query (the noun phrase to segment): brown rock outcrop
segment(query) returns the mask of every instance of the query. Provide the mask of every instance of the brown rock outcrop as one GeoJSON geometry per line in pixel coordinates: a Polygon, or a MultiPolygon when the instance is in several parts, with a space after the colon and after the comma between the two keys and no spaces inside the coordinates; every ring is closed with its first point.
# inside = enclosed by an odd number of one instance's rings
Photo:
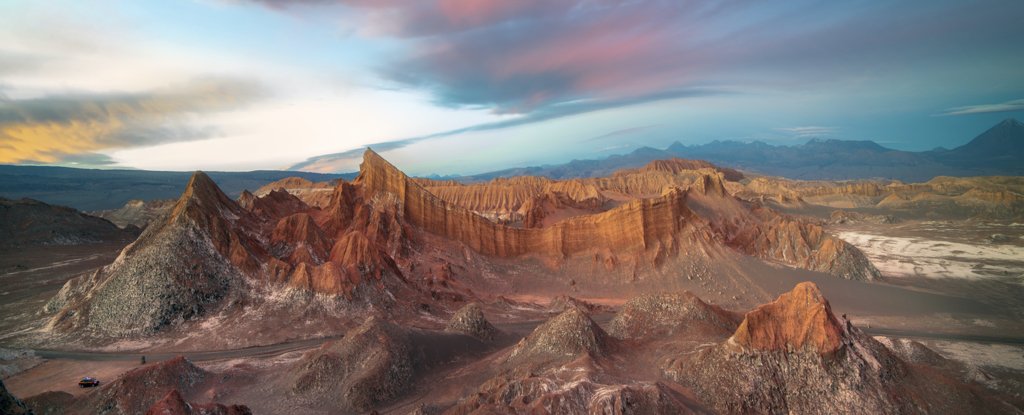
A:
{"type": "Polygon", "coordinates": [[[106,219],[118,226],[122,228],[127,228],[133,226],[143,229],[152,221],[158,218],[174,205],[175,200],[151,200],[147,201],[139,200],[131,200],[119,209],[90,212],[90,214],[106,219]]]}
{"type": "Polygon", "coordinates": [[[675,174],[689,170],[693,170],[710,169],[722,173],[725,180],[736,182],[745,179],[744,175],[740,172],[734,169],[717,166],[707,161],[676,158],[652,161],[638,170],[641,171],[663,171],[675,174]]]}
{"type": "Polygon", "coordinates": [[[212,403],[202,404],[186,402],[181,395],[178,390],[174,389],[167,393],[164,398],[157,402],[146,411],[146,415],[252,415],[251,409],[243,405],[232,405],[228,406],[217,403],[212,403]]]}
{"type": "Polygon", "coordinates": [[[678,332],[707,331],[711,333],[732,332],[737,326],[738,316],[717,306],[707,304],[689,291],[680,293],[642,295],[627,302],[609,324],[609,334],[621,339],[637,339],[670,336],[678,332]]]}
{"type": "Polygon", "coordinates": [[[693,389],[700,400],[713,410],[723,413],[827,413],[850,414],[873,413],[957,413],[979,411],[1006,412],[1010,407],[1002,401],[985,398],[974,388],[937,373],[932,369],[920,370],[902,360],[886,347],[848,322],[837,319],[815,285],[805,281],[772,303],[763,305],[748,313],[732,337],[717,345],[700,349],[694,353],[670,359],[663,364],[663,372],[666,377],[693,389]]]}
{"type": "Polygon", "coordinates": [[[267,195],[276,190],[283,190],[297,197],[309,206],[324,207],[329,204],[334,187],[330,182],[313,182],[303,178],[297,177],[289,177],[268,184],[261,187],[254,192],[255,196],[261,197],[267,195]]]}
{"type": "Polygon", "coordinates": [[[411,224],[429,232],[463,243],[483,254],[502,257],[513,257],[531,253],[545,255],[565,256],[593,249],[607,248],[626,251],[639,251],[659,243],[669,244],[691,215],[685,205],[686,192],[672,191],[659,198],[634,200],[609,211],[589,216],[572,218],[541,229],[520,229],[494,223],[467,210],[450,206],[420,186],[375,153],[367,151],[356,182],[375,198],[394,199],[402,209],[401,216],[411,224]]]}
{"type": "Polygon", "coordinates": [[[0,248],[10,248],[47,245],[75,245],[116,242],[126,243],[133,239],[138,233],[119,228],[107,220],[85,214],[71,208],[52,205],[30,199],[11,200],[0,197],[0,248]]]}
{"type": "Polygon", "coordinates": [[[549,362],[562,362],[574,359],[582,355],[595,356],[600,356],[606,353],[612,342],[610,336],[587,315],[585,311],[577,307],[569,307],[562,313],[550,319],[536,328],[531,334],[521,340],[509,353],[506,360],[507,364],[521,364],[525,362],[532,364],[545,364],[549,362]]]}
{"type": "Polygon", "coordinates": [[[464,333],[482,340],[493,340],[499,331],[484,317],[481,307],[476,303],[470,303],[459,309],[452,317],[446,326],[446,330],[464,333]]]}
{"type": "Polygon", "coordinates": [[[74,404],[68,409],[68,413],[117,414],[139,414],[144,413],[167,395],[171,391],[192,391],[208,377],[209,373],[197,367],[184,357],[180,357],[134,369],[122,375],[113,381],[100,387],[97,391],[76,400],[74,404]]]}
{"type": "MultiPolygon", "coordinates": [[[[369,149],[354,182],[338,181],[323,208],[311,207],[286,191],[274,189],[260,196],[245,192],[237,203],[226,196],[203,172],[194,174],[181,197],[107,268],[70,281],[45,309],[54,314],[48,327],[62,333],[89,326],[90,332],[121,336],[150,334],[182,321],[195,319],[246,299],[250,292],[240,288],[253,284],[272,284],[335,296],[352,304],[372,297],[388,304],[416,302],[418,297],[462,299],[478,281],[453,281],[450,271],[441,279],[413,273],[413,268],[430,269],[445,263],[527,257],[554,272],[578,259],[614,273],[638,275],[660,267],[683,254],[706,255],[723,244],[748,255],[849,278],[870,279],[878,273],[856,249],[826,234],[821,227],[745,203],[728,194],[724,173],[713,168],[687,169],[694,166],[680,161],[653,164],[639,171],[625,172],[607,178],[560,181],[531,177],[493,180],[490,188],[450,194],[464,204],[513,209],[518,203],[527,228],[498,223],[435,195],[431,189],[476,187],[412,179],[369,149]],[[448,258],[436,248],[467,249],[459,258],[448,258]]],[[[302,180],[286,183],[290,186],[309,186],[302,180]]]]}
{"type": "Polygon", "coordinates": [[[844,329],[831,312],[830,304],[822,295],[815,284],[811,282],[799,283],[792,291],[783,294],[774,302],[760,306],[747,314],[731,338],[731,342],[742,347],[758,350],[792,350],[807,349],[823,354],[834,353],[843,343],[844,329]]]}

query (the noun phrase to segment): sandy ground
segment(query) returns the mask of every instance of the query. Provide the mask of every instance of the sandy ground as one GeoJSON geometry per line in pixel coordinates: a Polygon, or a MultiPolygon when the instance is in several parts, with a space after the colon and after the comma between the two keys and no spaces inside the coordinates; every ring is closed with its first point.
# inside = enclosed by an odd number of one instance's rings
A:
{"type": "Polygon", "coordinates": [[[5,384],[12,394],[19,397],[27,397],[48,391],[61,391],[70,393],[76,396],[92,392],[94,388],[79,388],[78,381],[85,376],[90,376],[105,381],[110,381],[127,371],[138,366],[139,362],[114,361],[92,361],[57,359],[47,361],[26,371],[3,380],[5,384]]]}
{"type": "MultiPolygon", "coordinates": [[[[631,290],[595,289],[587,292],[561,281],[550,281],[547,286],[539,286],[537,276],[524,267],[515,274],[504,274],[502,268],[482,269],[480,277],[508,284],[505,298],[516,303],[484,306],[487,314],[504,330],[512,335],[509,345],[541,323],[554,296],[568,294],[593,304],[617,308],[640,290],[657,291],[691,290],[706,300],[740,312],[791,289],[798,281],[816,281],[837,314],[848,314],[854,323],[877,335],[913,337],[947,357],[971,365],[1008,371],[1014,374],[1024,373],[1024,287],[1018,276],[1024,273],[1024,244],[1011,240],[1024,232],[1020,224],[996,224],[917,222],[898,226],[866,225],[829,229],[863,249],[886,276],[886,281],[871,283],[844,280],[812,272],[771,265],[737,255],[711,267],[673,268],[674,275],[635,283],[631,290]]],[[[85,246],[0,253],[0,345],[10,347],[9,340],[41,324],[37,312],[67,279],[110,262],[121,246],[85,246]]],[[[26,397],[50,390],[59,390],[78,395],[93,391],[76,387],[81,376],[93,376],[107,382],[138,365],[137,357],[125,353],[117,359],[90,359],[89,352],[158,347],[171,354],[168,343],[129,341],[89,350],[79,356],[72,353],[48,359],[14,353],[9,360],[0,356],[0,367],[11,368],[0,376],[16,396],[26,397]]],[[[204,368],[219,373],[231,373],[235,380],[221,391],[223,401],[256,404],[266,401],[265,390],[245,383],[262,378],[271,379],[317,341],[298,347],[284,347],[250,355],[228,353],[198,358],[204,368]]],[[[486,356],[479,356],[440,366],[427,383],[436,384],[459,380],[444,389],[445,393],[456,396],[480,380],[467,373],[475,364],[486,364],[486,356]]],[[[421,387],[395,407],[409,408],[436,389],[429,385],[421,387]]],[[[594,319],[606,324],[612,313],[603,313],[594,319]]],[[[268,400],[269,413],[288,413],[274,410],[268,400]]],[[[212,320],[195,324],[212,325],[212,320]]]]}

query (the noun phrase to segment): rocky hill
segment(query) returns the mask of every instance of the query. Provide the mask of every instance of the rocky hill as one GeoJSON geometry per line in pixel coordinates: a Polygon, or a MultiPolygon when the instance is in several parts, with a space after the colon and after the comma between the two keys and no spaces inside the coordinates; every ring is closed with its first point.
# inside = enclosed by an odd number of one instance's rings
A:
{"type": "Polygon", "coordinates": [[[158,218],[174,205],[175,200],[153,200],[147,201],[135,199],[127,202],[121,207],[117,209],[103,210],[90,212],[92,215],[106,219],[118,226],[122,228],[133,226],[143,230],[152,221],[158,218]]]}
{"type": "MultiPolygon", "coordinates": [[[[457,279],[454,271],[494,267],[541,267],[539,271],[558,279],[585,278],[577,274],[580,264],[598,263],[605,271],[593,277],[608,286],[626,286],[639,276],[671,273],[663,264],[685,256],[709,258],[715,252],[731,252],[851,279],[870,280],[879,274],[857,249],[830,235],[814,222],[790,217],[728,195],[724,173],[714,169],[687,170],[688,162],[670,161],[596,180],[566,182],[543,181],[546,189],[560,188],[573,202],[585,204],[594,210],[558,219],[558,206],[536,205],[545,218],[525,227],[497,222],[433,194],[431,184],[412,179],[372,151],[367,151],[356,181],[337,183],[323,207],[312,207],[297,196],[310,195],[293,187],[274,190],[261,196],[246,192],[237,201],[229,199],[206,174],[195,172],[181,197],[111,264],[91,274],[70,280],[46,306],[51,334],[82,333],[98,336],[131,336],[148,335],[216,314],[260,313],[261,304],[276,307],[278,295],[318,294],[337,303],[328,307],[340,319],[350,319],[374,309],[413,317],[424,302],[443,310],[488,289],[480,275],[467,270],[457,279]],[[587,201],[619,199],[611,206],[587,201]]],[[[279,315],[302,315],[300,303],[322,301],[308,296],[287,306],[296,307],[279,315]]],[[[538,181],[526,178],[508,180],[523,189],[538,181]]]]}
{"type": "Polygon", "coordinates": [[[228,406],[217,403],[200,404],[186,401],[177,390],[171,390],[164,398],[157,402],[146,411],[146,415],[248,415],[252,415],[251,409],[243,405],[232,405],[228,406]]]}
{"type": "Polygon", "coordinates": [[[82,213],[72,208],[51,205],[31,199],[11,200],[0,198],[0,247],[7,248],[46,245],[75,245],[108,242],[129,242],[137,235],[137,230],[122,230],[107,220],[82,213]]]}
{"type": "Polygon", "coordinates": [[[905,362],[892,351],[854,326],[847,319],[834,317],[828,302],[813,283],[805,282],[779,297],[775,302],[763,305],[749,312],[733,335],[725,341],[688,355],[668,360],[664,367],[665,376],[694,389],[702,402],[722,413],[918,413],[1013,412],[1005,402],[987,398],[974,388],[927,369],[921,370],[905,362]]]}

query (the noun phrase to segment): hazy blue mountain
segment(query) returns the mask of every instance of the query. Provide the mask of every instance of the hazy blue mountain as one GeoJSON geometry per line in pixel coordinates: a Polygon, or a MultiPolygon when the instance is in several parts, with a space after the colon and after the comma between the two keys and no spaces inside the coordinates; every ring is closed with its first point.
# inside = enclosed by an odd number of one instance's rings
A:
{"type": "Polygon", "coordinates": [[[716,141],[704,144],[687,146],[677,142],[662,150],[645,147],[628,154],[613,156],[599,160],[575,160],[565,164],[501,170],[467,177],[468,181],[527,174],[558,178],[599,176],[621,168],[639,167],[652,160],[674,157],[705,160],[718,165],[756,173],[800,179],[823,179],[836,180],[874,178],[884,178],[915,182],[928,180],[936,176],[1024,175],[1024,124],[1014,119],[1007,119],[965,144],[952,150],[939,149],[923,152],[912,152],[890,149],[871,141],[858,141],[813,139],[803,144],[793,146],[773,145],[762,142],[716,141]]]}

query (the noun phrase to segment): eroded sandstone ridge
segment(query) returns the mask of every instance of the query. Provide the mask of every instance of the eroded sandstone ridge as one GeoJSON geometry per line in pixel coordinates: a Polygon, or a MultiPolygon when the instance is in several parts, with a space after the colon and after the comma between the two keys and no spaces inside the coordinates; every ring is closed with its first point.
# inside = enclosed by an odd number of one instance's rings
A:
{"type": "Polygon", "coordinates": [[[644,168],[619,172],[611,177],[563,182],[534,178],[502,179],[505,187],[489,188],[476,200],[474,191],[441,190],[474,187],[412,179],[369,149],[354,182],[340,181],[326,193],[322,184],[283,180],[281,188],[254,194],[245,191],[237,202],[227,197],[207,175],[196,171],[181,197],[133,243],[124,249],[116,261],[92,274],[70,280],[44,308],[53,315],[47,327],[54,332],[123,336],[146,335],[216,312],[254,306],[261,298],[285,291],[321,294],[342,302],[331,309],[377,309],[413,312],[422,304],[443,300],[457,303],[476,296],[473,289],[482,283],[481,274],[458,271],[490,264],[541,264],[545,273],[561,279],[592,278],[607,286],[623,285],[649,274],[683,276],[664,265],[682,257],[710,260],[713,253],[729,251],[852,279],[875,279],[877,272],[858,250],[828,234],[816,223],[783,215],[756,203],[746,202],[729,194],[727,182],[737,173],[680,159],[652,163],[644,168]],[[526,223],[495,220],[458,204],[469,204],[481,209],[525,209],[526,223]],[[577,275],[582,264],[590,264],[587,278],[577,275]],[[510,199],[495,204],[494,194],[507,194],[510,199]],[[316,207],[306,202],[313,194],[316,207]]]}

